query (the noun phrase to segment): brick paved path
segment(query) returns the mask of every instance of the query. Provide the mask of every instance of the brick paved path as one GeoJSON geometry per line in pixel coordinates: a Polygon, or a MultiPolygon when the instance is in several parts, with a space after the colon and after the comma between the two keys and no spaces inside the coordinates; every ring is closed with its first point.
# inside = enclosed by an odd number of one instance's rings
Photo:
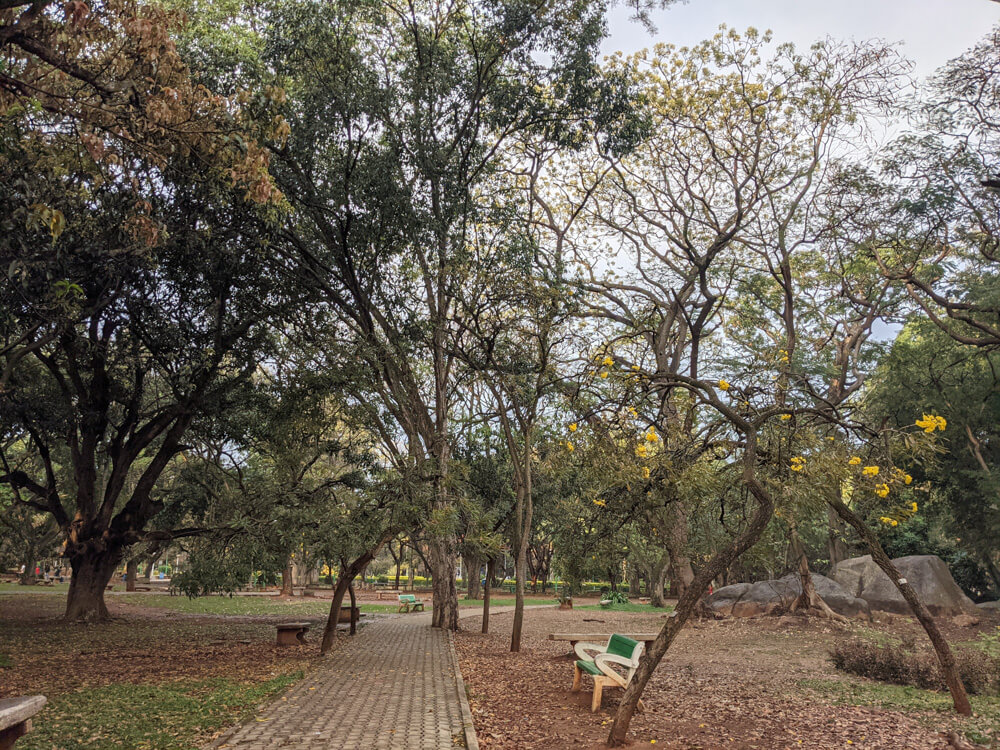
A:
{"type": "Polygon", "coordinates": [[[353,638],[341,638],[330,655],[298,684],[253,719],[218,739],[211,747],[238,750],[269,750],[274,747],[289,750],[438,750],[465,746],[462,716],[450,641],[446,632],[429,627],[430,616],[417,615],[378,620],[365,626],[353,638]]]}

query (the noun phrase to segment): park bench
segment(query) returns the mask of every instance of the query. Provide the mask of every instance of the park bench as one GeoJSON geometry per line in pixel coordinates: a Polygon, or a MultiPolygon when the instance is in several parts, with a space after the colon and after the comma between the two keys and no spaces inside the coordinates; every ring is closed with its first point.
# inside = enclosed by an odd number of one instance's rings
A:
{"type": "Polygon", "coordinates": [[[381,589],[376,589],[376,596],[377,600],[382,600],[383,598],[387,598],[391,600],[391,598],[396,597],[401,593],[399,589],[381,589]]]}
{"type": "Polygon", "coordinates": [[[305,635],[308,631],[311,623],[299,622],[293,623],[281,623],[276,625],[277,631],[277,645],[281,646],[305,644],[305,635]]]}
{"type": "Polygon", "coordinates": [[[16,740],[28,732],[31,728],[31,718],[40,711],[47,701],[44,695],[36,695],[11,698],[0,700],[0,750],[7,750],[13,747],[16,740]]]}
{"type": "MultiPolygon", "coordinates": [[[[645,649],[644,642],[619,634],[612,634],[605,646],[580,641],[573,646],[579,659],[575,663],[574,679],[572,692],[579,692],[583,674],[590,674],[594,681],[592,704],[592,712],[597,712],[601,705],[602,691],[605,685],[626,688],[631,681],[639,664],[639,660],[645,649]],[[625,673],[616,670],[613,665],[624,668],[625,673]]],[[[644,708],[640,699],[639,707],[644,708]]]]}
{"type": "Polygon", "coordinates": [[[424,602],[420,600],[416,599],[415,595],[411,594],[399,594],[398,599],[399,605],[398,612],[404,612],[415,611],[424,611],[424,602]]]}
{"type": "MultiPolygon", "coordinates": [[[[606,640],[610,639],[612,634],[594,633],[551,633],[547,635],[548,640],[556,641],[569,642],[574,649],[578,642],[589,640],[606,640]]],[[[623,635],[628,638],[643,642],[647,650],[651,647],[652,643],[658,635],[658,633],[628,633],[623,635]]]]}

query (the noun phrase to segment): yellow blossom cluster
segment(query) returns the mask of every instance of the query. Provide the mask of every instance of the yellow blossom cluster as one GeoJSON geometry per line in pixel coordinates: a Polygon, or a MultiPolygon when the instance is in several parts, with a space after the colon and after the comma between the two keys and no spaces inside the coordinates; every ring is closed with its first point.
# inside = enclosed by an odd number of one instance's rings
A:
{"type": "Polygon", "coordinates": [[[574,444],[570,441],[566,441],[565,446],[568,452],[572,453],[575,449],[575,448],[574,444]]]}
{"type": "Polygon", "coordinates": [[[719,380],[718,383],[719,388],[724,391],[728,391],[731,386],[730,385],[727,381],[723,380],[719,380]]]}
{"type": "Polygon", "coordinates": [[[853,456],[848,460],[848,464],[852,466],[860,465],[861,461],[861,458],[857,456],[853,456]]]}
{"type": "Polygon", "coordinates": [[[636,446],[635,451],[636,455],[641,458],[646,458],[648,455],[648,448],[644,443],[640,443],[640,444],[636,446]]]}
{"type": "Polygon", "coordinates": [[[892,527],[898,526],[898,520],[885,516],[880,517],[880,521],[884,524],[894,526],[892,527]]]}
{"type": "Polygon", "coordinates": [[[786,421],[791,419],[791,415],[789,414],[783,414],[779,416],[782,421],[786,421]]]}
{"type": "Polygon", "coordinates": [[[937,429],[941,431],[946,430],[947,422],[944,417],[934,415],[930,415],[925,413],[922,418],[915,421],[915,425],[923,429],[924,433],[933,433],[937,429]]]}
{"type": "Polygon", "coordinates": [[[882,483],[877,485],[875,489],[875,494],[883,498],[888,496],[890,489],[887,483],[882,483]]]}
{"type": "Polygon", "coordinates": [[[865,466],[862,471],[863,476],[878,476],[880,469],[876,464],[875,466],[865,466]]]}
{"type": "Polygon", "coordinates": [[[647,479],[650,478],[650,469],[646,466],[642,467],[642,476],[647,479]]]}
{"type": "Polygon", "coordinates": [[[806,459],[800,456],[790,458],[791,463],[790,466],[791,470],[797,472],[801,471],[805,467],[806,459]]]}
{"type": "Polygon", "coordinates": [[[570,424],[569,423],[568,428],[570,432],[576,432],[578,428],[578,424],[575,422],[570,424]]]}

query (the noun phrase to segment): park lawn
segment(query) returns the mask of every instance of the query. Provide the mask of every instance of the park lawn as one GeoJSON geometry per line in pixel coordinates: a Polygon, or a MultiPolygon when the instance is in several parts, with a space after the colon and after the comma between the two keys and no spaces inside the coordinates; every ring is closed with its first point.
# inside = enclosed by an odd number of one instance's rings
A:
{"type": "Polygon", "coordinates": [[[54,696],[35,722],[35,728],[18,743],[18,750],[83,750],[87,748],[116,748],[142,750],[178,750],[190,748],[212,734],[249,718],[257,707],[302,677],[302,672],[292,672],[259,682],[250,682],[225,678],[167,683],[155,685],[112,684],[54,696]]]}
{"type": "Polygon", "coordinates": [[[65,595],[68,591],[69,585],[68,581],[63,583],[54,583],[50,586],[38,585],[25,586],[18,583],[12,583],[6,582],[0,583],[0,593],[14,592],[35,594],[60,593],[65,595]]]}
{"type": "MultiPolygon", "coordinates": [[[[129,606],[149,607],[191,614],[248,616],[259,615],[309,616],[328,615],[330,608],[330,599],[299,597],[292,599],[281,599],[269,596],[207,596],[192,598],[180,595],[136,593],[107,596],[106,601],[119,603],[129,606]]],[[[396,612],[398,604],[376,604],[360,603],[360,612],[383,613],[396,612]]]]}
{"type": "MultiPolygon", "coordinates": [[[[107,597],[114,620],[100,625],[81,625],[59,621],[63,605],[61,596],[0,595],[3,637],[0,641],[0,698],[18,695],[44,694],[50,702],[34,720],[34,728],[16,747],[31,750],[74,750],[85,748],[194,748],[220,731],[245,719],[273,696],[302,677],[317,657],[316,639],[304,647],[276,647],[273,620],[249,617],[239,619],[214,615],[175,617],[168,610],[140,609],[120,605],[115,597],[107,597]]],[[[316,628],[321,627],[322,617],[313,617],[316,628]]]]}
{"type": "MultiPolygon", "coordinates": [[[[556,601],[554,597],[526,596],[524,601],[526,606],[547,605],[555,605],[556,601]]],[[[490,603],[491,609],[494,607],[511,606],[515,605],[516,601],[514,597],[495,597],[491,596],[490,603]]],[[[463,607],[483,607],[483,599],[470,599],[466,597],[459,600],[459,605],[463,607]]]]}

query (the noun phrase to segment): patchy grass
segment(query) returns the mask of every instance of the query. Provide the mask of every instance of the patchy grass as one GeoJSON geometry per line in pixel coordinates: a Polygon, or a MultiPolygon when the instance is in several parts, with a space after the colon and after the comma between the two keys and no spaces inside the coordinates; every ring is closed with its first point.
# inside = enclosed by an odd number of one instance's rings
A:
{"type": "Polygon", "coordinates": [[[597,605],[589,605],[575,606],[574,609],[591,611],[595,610],[606,611],[646,613],[666,613],[671,612],[674,608],[673,604],[662,608],[654,607],[650,604],[629,602],[624,604],[614,604],[604,607],[597,605]]]}
{"type": "MultiPolygon", "coordinates": [[[[162,594],[137,593],[106,597],[108,601],[134,606],[150,607],[192,614],[249,616],[262,615],[325,615],[329,613],[330,600],[305,597],[297,597],[293,599],[280,599],[268,596],[207,596],[192,598],[162,594]]],[[[378,613],[395,612],[398,607],[394,604],[359,604],[361,612],[378,613]]]]}
{"type": "Polygon", "coordinates": [[[59,593],[65,595],[69,587],[68,581],[63,583],[54,583],[50,586],[40,585],[23,585],[16,583],[0,583],[0,593],[15,592],[25,594],[44,594],[59,593]]]}
{"type": "Polygon", "coordinates": [[[35,720],[35,728],[18,743],[19,750],[81,750],[88,747],[169,750],[193,747],[213,732],[245,720],[260,704],[302,677],[302,672],[278,676],[262,682],[249,683],[223,678],[190,682],[179,682],[156,685],[115,684],[54,696],[35,720]]]}
{"type": "MultiPolygon", "coordinates": [[[[555,606],[556,600],[553,598],[534,596],[526,596],[524,602],[526,606],[549,605],[555,606]]],[[[511,597],[491,597],[490,601],[491,611],[493,607],[514,606],[516,602],[515,598],[511,597]]],[[[463,598],[459,600],[459,605],[465,607],[473,607],[477,606],[481,609],[483,605],[483,599],[475,599],[463,598]]]]}
{"type": "Polygon", "coordinates": [[[937,727],[943,719],[949,720],[972,741],[988,744],[1000,736],[1000,697],[970,696],[974,717],[966,719],[955,714],[950,694],[944,691],[938,692],[914,687],[851,679],[807,679],[797,682],[801,686],[837,704],[859,706],[873,706],[898,710],[909,714],[918,713],[921,720],[929,726],[937,727]]]}

